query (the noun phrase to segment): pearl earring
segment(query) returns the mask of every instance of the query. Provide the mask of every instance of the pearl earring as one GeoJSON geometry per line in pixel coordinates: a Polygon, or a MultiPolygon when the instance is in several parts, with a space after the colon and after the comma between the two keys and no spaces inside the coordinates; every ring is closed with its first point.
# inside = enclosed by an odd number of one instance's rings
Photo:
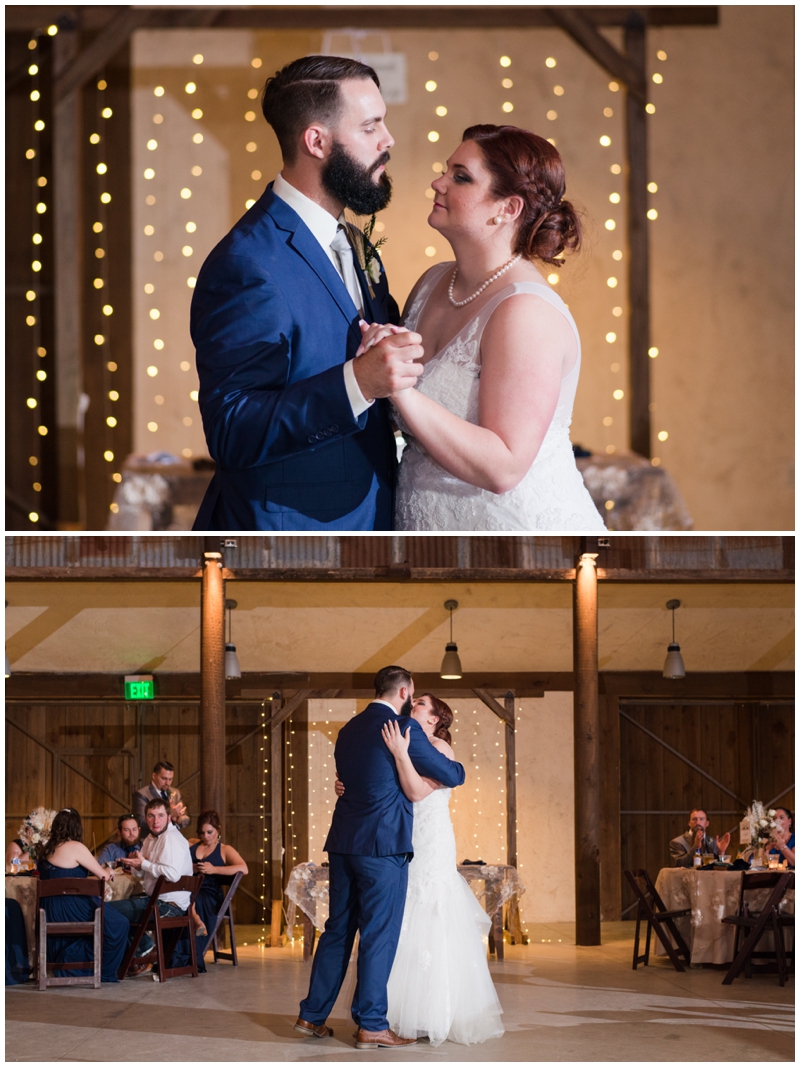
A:
{"type": "Polygon", "coordinates": [[[503,215],[498,215],[494,217],[493,221],[495,225],[499,225],[502,224],[505,218],[503,215]]]}

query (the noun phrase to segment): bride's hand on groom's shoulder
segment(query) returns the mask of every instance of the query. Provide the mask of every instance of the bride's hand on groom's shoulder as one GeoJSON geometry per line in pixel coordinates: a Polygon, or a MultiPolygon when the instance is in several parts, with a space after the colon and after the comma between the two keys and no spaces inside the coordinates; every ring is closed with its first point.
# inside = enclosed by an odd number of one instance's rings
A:
{"type": "Polygon", "coordinates": [[[352,364],[357,383],[366,401],[381,398],[412,388],[422,371],[419,361],[424,355],[420,335],[405,328],[379,324],[362,324],[363,341],[352,364]]]}
{"type": "Polygon", "coordinates": [[[401,756],[408,752],[411,738],[411,728],[409,723],[404,735],[401,731],[397,723],[393,720],[389,720],[382,726],[382,734],[384,741],[392,754],[395,756],[401,756]]]}

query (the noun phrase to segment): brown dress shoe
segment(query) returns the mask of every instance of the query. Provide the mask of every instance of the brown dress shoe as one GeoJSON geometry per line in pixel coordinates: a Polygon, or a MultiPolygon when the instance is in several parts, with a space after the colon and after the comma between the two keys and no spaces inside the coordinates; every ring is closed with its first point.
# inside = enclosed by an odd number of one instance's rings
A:
{"type": "Polygon", "coordinates": [[[373,1048],[397,1048],[416,1044],[416,1039],[402,1038],[390,1029],[374,1032],[359,1029],[356,1033],[356,1042],[355,1049],[360,1050],[365,1050],[373,1048]]]}
{"type": "Polygon", "coordinates": [[[334,1033],[332,1029],[324,1024],[314,1024],[298,1017],[294,1025],[294,1030],[301,1033],[318,1038],[332,1037],[334,1033]]]}

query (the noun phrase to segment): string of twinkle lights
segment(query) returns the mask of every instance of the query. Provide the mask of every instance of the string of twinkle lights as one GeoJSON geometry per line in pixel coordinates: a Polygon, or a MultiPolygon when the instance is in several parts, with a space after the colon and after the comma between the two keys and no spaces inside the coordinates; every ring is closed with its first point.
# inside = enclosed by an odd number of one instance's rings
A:
{"type": "MultiPolygon", "coordinates": [[[[113,116],[113,109],[108,105],[106,91],[109,86],[104,75],[97,80],[91,102],[92,116],[92,129],[88,137],[87,163],[96,179],[92,197],[95,207],[86,244],[87,250],[92,249],[94,265],[92,284],[94,297],[89,313],[94,345],[98,348],[102,372],[100,396],[94,399],[101,407],[103,423],[103,459],[109,466],[111,479],[115,484],[121,482],[119,447],[116,443],[118,420],[115,413],[120,396],[117,377],[118,363],[113,359],[112,326],[113,307],[110,302],[109,231],[109,218],[112,195],[108,190],[109,172],[108,125],[113,116]]],[[[119,505],[113,501],[109,506],[113,514],[119,512],[119,505]]]]}
{"type": "Polygon", "coordinates": [[[269,749],[267,713],[271,711],[271,705],[266,700],[261,703],[261,744],[260,749],[262,758],[261,775],[261,786],[262,790],[260,807],[261,835],[261,841],[260,854],[261,858],[260,881],[260,892],[261,912],[260,921],[262,928],[262,932],[257,942],[264,943],[266,938],[265,926],[266,916],[268,848],[269,841],[266,802],[269,780],[269,749]]]}
{"type": "MultiPolygon", "coordinates": [[[[44,172],[42,147],[47,122],[42,116],[41,66],[44,61],[38,39],[43,36],[55,37],[59,28],[53,23],[43,32],[37,31],[29,40],[27,46],[32,58],[27,70],[30,80],[29,84],[30,116],[29,145],[24,156],[30,163],[31,183],[33,188],[31,230],[32,253],[30,271],[30,282],[25,294],[26,302],[31,305],[25,317],[25,321],[30,330],[33,375],[25,402],[30,415],[30,431],[29,464],[33,470],[32,490],[37,494],[42,492],[42,457],[42,440],[49,432],[42,409],[42,387],[50,372],[49,354],[42,344],[42,313],[41,308],[43,259],[45,254],[53,255],[49,249],[45,250],[42,218],[48,210],[47,192],[48,178],[44,172]]],[[[40,522],[40,512],[33,507],[28,514],[28,521],[35,526],[40,522]]]]}

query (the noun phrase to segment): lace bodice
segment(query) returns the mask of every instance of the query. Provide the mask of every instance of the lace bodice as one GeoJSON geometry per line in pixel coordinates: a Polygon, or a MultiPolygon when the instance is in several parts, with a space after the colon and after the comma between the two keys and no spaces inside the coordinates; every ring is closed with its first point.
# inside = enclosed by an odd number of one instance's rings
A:
{"type": "Polygon", "coordinates": [[[424,895],[431,883],[445,875],[451,874],[457,866],[455,844],[449,810],[449,802],[452,790],[448,788],[439,788],[419,802],[415,802],[412,840],[414,856],[409,868],[409,892],[416,891],[424,895]]]}
{"type": "MultiPolygon", "coordinates": [[[[573,405],[580,372],[580,340],[576,324],[562,299],[543,283],[513,282],[500,289],[476,314],[465,327],[425,364],[416,387],[449,411],[472,424],[478,424],[482,334],[492,314],[501,302],[517,294],[533,294],[555,307],[567,319],[575,335],[577,351],[573,365],[562,378],[556,410],[532,466],[517,487],[502,495],[469,485],[447,473],[408,432],[398,411],[394,416],[408,443],[400,469],[395,520],[396,530],[601,530],[605,529],[575,466],[569,436],[573,405]]],[[[454,264],[445,262],[430,270],[406,317],[406,326],[415,330],[423,309],[438,281],[454,264]]]]}

